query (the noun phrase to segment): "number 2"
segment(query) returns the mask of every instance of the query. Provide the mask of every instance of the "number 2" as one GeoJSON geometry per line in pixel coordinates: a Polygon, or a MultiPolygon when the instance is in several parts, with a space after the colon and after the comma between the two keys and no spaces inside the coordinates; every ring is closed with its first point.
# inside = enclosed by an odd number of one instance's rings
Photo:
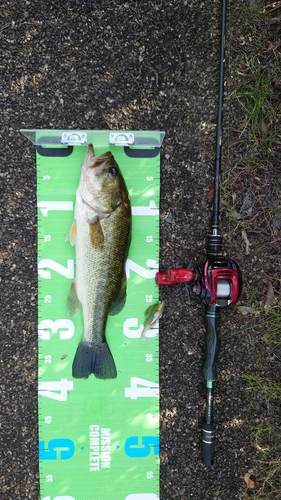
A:
{"type": "Polygon", "coordinates": [[[127,259],[125,266],[126,274],[129,279],[130,277],[130,273],[131,269],[133,271],[144,278],[152,279],[156,277],[155,276],[159,268],[158,264],[155,260],[151,259],[147,259],[146,264],[148,268],[153,268],[151,269],[147,269],[143,267],[129,259],[127,259]]]}
{"type": "Polygon", "coordinates": [[[48,267],[49,268],[57,272],[63,276],[67,278],[72,279],[74,278],[74,260],[67,260],[67,266],[65,267],[57,262],[51,259],[42,259],[38,264],[38,273],[41,278],[46,279],[51,279],[51,272],[47,270],[43,269],[48,267]]]}

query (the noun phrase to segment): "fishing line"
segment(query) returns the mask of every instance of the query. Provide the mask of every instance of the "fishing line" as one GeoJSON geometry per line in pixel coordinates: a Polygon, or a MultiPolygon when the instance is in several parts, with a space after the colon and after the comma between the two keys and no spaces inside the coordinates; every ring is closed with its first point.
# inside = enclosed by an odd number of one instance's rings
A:
{"type": "MultiPolygon", "coordinates": [[[[231,0],[228,0],[228,41],[227,45],[228,49],[228,70],[229,78],[227,78],[227,100],[228,105],[227,112],[227,159],[228,169],[230,169],[230,114],[231,110],[230,97],[230,83],[232,78],[231,61],[231,38],[232,34],[231,23],[231,0]]],[[[231,227],[230,214],[228,214],[228,243],[227,254],[230,255],[231,241],[231,227]]]]}

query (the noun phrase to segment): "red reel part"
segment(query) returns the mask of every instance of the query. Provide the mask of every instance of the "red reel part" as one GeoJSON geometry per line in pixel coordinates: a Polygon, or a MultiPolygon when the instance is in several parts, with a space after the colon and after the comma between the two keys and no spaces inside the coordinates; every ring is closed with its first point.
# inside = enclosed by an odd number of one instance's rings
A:
{"type": "Polygon", "coordinates": [[[160,272],[156,273],[156,284],[159,285],[173,285],[179,283],[185,283],[195,281],[197,278],[197,273],[191,270],[183,268],[169,268],[168,273],[164,273],[160,272]]]}
{"type": "Polygon", "coordinates": [[[207,260],[204,267],[204,273],[205,289],[209,292],[210,296],[209,304],[215,304],[219,306],[234,304],[236,303],[240,295],[241,288],[239,275],[238,270],[231,267],[212,267],[212,263],[208,260],[207,260]]]}
{"type": "Polygon", "coordinates": [[[232,259],[221,259],[216,260],[208,259],[204,265],[196,270],[181,268],[170,268],[167,273],[159,272],[156,275],[156,284],[170,286],[179,283],[194,283],[193,291],[202,298],[206,304],[213,304],[219,307],[222,307],[236,303],[241,293],[242,285],[241,274],[237,265],[232,259]]]}

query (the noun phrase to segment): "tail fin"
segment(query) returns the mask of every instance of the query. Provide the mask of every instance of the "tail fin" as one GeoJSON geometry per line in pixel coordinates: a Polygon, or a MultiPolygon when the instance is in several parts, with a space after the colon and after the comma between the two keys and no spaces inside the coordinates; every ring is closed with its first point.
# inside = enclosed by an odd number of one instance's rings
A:
{"type": "Polygon", "coordinates": [[[75,378],[87,378],[93,373],[97,378],[104,379],[113,379],[117,377],[117,373],[114,360],[106,342],[93,346],[82,340],[78,346],[72,365],[72,376],[75,378]]]}

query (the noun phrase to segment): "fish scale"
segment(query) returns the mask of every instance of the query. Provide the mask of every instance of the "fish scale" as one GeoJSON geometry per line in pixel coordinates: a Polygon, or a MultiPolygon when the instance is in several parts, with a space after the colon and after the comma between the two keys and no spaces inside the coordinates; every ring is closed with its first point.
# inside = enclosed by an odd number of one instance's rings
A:
{"type": "MultiPolygon", "coordinates": [[[[119,274],[123,275],[124,269],[124,261],[117,256],[111,236],[114,224],[114,215],[100,222],[105,236],[104,249],[102,253],[94,250],[90,242],[89,236],[84,233],[84,237],[83,242],[80,246],[88,265],[81,277],[81,289],[78,290],[78,296],[82,298],[86,291],[87,294],[84,299],[85,304],[90,304],[89,307],[92,312],[85,311],[84,320],[84,336],[94,343],[100,341],[95,337],[99,336],[101,341],[103,338],[103,334],[107,317],[110,307],[110,299],[119,288],[118,278],[116,270],[119,268],[119,274]],[[85,288],[84,283],[88,281],[88,286],[85,288]],[[111,254],[115,256],[114,261],[111,257],[111,254]],[[93,273],[92,269],[96,270],[93,273]]],[[[126,248],[121,253],[126,254],[126,248]]]]}

